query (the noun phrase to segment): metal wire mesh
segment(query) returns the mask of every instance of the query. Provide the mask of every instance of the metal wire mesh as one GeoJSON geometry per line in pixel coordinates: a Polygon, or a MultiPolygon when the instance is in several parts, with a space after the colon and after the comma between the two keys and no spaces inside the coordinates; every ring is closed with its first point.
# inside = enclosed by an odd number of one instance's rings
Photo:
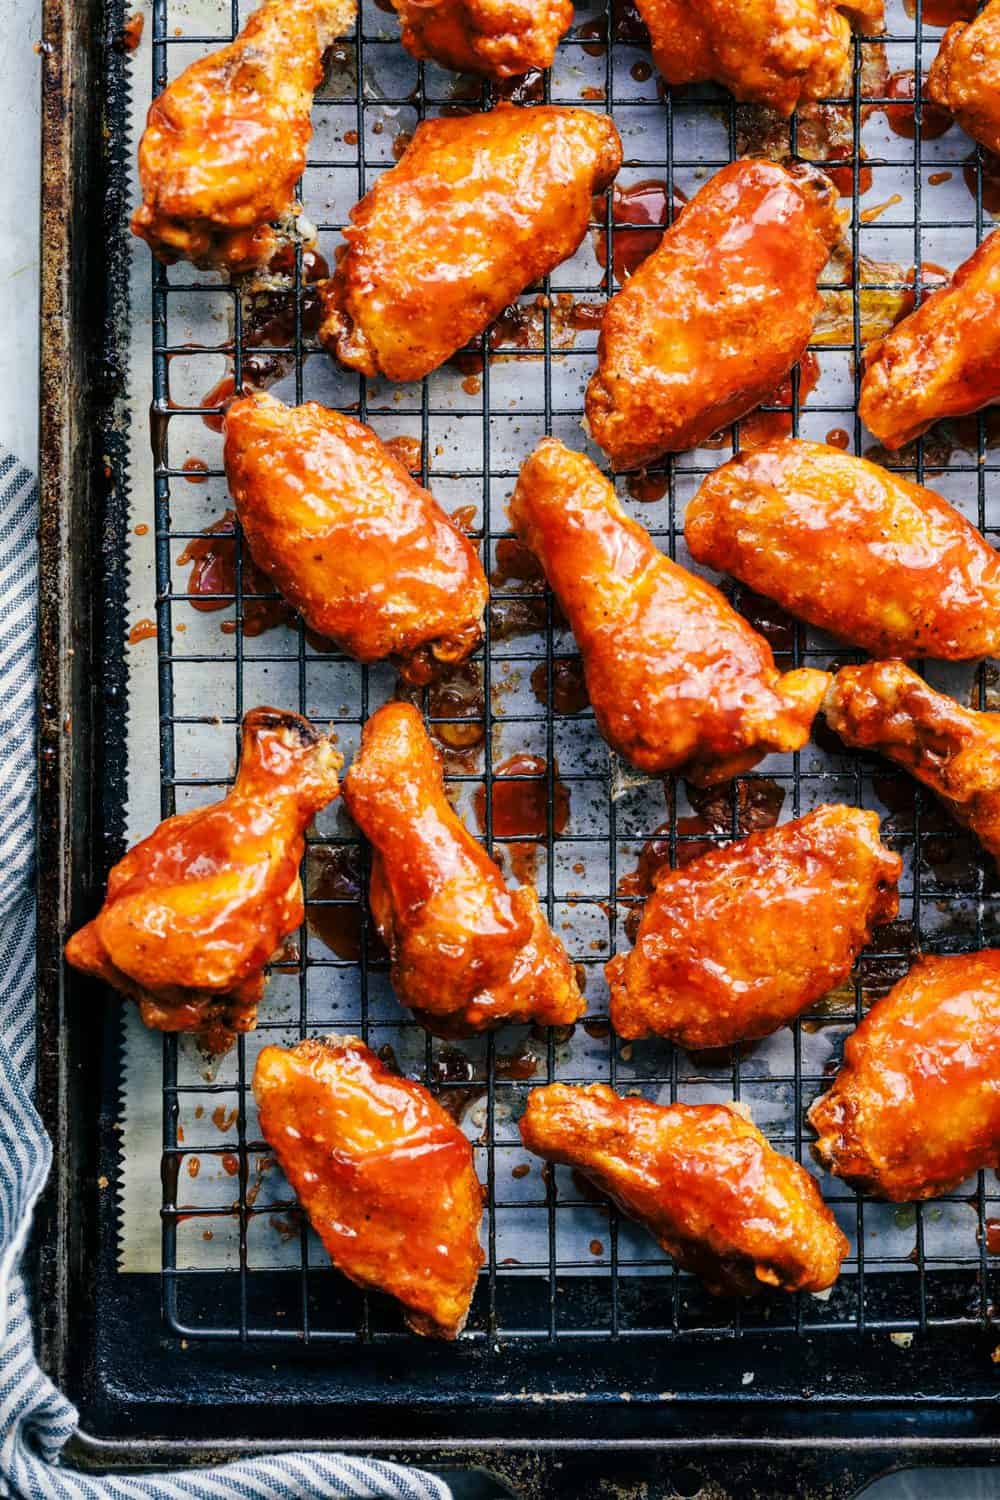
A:
{"type": "MultiPolygon", "coordinates": [[[[516,872],[529,858],[547,914],[586,978],[589,1018],[567,1034],[514,1028],[456,1047],[433,1041],[394,1002],[364,906],[365,850],[339,806],[318,818],[306,858],[307,925],[275,968],[256,1034],[241,1040],[211,1080],[174,1036],[164,1038],[163,1289],[166,1323],[184,1338],[336,1341],[404,1338],[397,1310],[345,1283],[294,1210],[257,1129],[249,1083],[258,1046],[341,1029],[393,1050],[401,1067],[462,1104],[487,1191],[484,1268],[467,1336],[482,1347],[513,1339],[658,1338],[881,1328],[897,1331],[986,1320],[995,1292],[989,1219],[1000,1212],[997,1181],[985,1172],[957,1193],[914,1210],[863,1202],[831,1178],[821,1184],[853,1248],[830,1298],[776,1297],[739,1308],[714,1301],[568,1172],[543,1170],[520,1149],[515,1122],[528,1087],[547,1080],[595,1081],[665,1100],[742,1099],[776,1146],[809,1163],[807,1107],[831,1076],[843,1037],[921,948],[946,952],[996,941],[996,887],[978,848],[900,773],[849,752],[824,734],[798,755],[771,758],[705,809],[681,783],[640,780],[610,761],[588,711],[560,713],[555,688],[574,644],[540,585],[497,571],[497,546],[508,534],[504,506],[521,460],[545,431],[583,447],[578,421],[597,336],[570,305],[600,303],[615,287],[613,271],[637,231],[627,191],[652,180],[667,211],[730,159],[763,143],[809,156],[836,170],[850,219],[846,276],[824,284],[836,326],[814,350],[819,378],[808,393],[798,370],[770,420],[799,435],[837,439],[866,452],[855,405],[863,335],[879,301],[920,293],[929,261],[954,268],[984,234],[989,163],[957,130],[925,132],[925,108],[912,108],[912,140],[886,129],[887,73],[927,70],[939,31],[924,24],[919,0],[914,19],[895,12],[887,37],[856,37],[853,94],[778,127],[715,90],[663,91],[624,10],[581,5],[552,72],[522,95],[609,110],[623,135],[626,163],[578,255],[521,300],[521,314],[421,385],[394,387],[340,371],[315,345],[304,256],[298,250],[283,344],[254,342],[254,307],[217,279],[183,266],[153,270],[154,447],[162,814],[216,798],[229,776],[242,712],[267,700],[334,723],[349,756],[367,714],[396,690],[392,673],[316,649],[298,621],[262,635],[243,634],[255,605],[238,536],[233,588],[192,596],[180,556],[227,504],[220,459],[200,456],[219,439],[204,424],[218,400],[203,396],[228,369],[238,390],[267,361],[285,400],[317,399],[354,411],[381,434],[420,440],[420,476],[449,510],[462,503],[494,577],[490,635],[457,697],[425,690],[419,699],[445,754],[457,808],[516,872]],[[674,863],[707,842],[745,831],[756,807],[795,817],[826,800],[876,807],[886,841],[904,856],[901,917],[860,960],[851,985],[748,1054],[695,1060],[661,1042],[621,1044],[608,1032],[602,964],[622,944],[636,886],[621,881],[655,837],[674,863]],[[495,826],[496,770],[541,786],[542,831],[511,836],[495,826]],[[329,897],[319,876],[331,850],[351,851],[348,889],[329,897]],[[960,194],[939,218],[934,202],[947,173],[960,194]],[[218,342],[181,337],[207,320],[218,323],[218,342]],[[343,939],[339,956],[316,932],[332,922],[343,939]],[[228,604],[225,616],[192,608],[228,604]]],[[[403,55],[392,19],[366,1],[356,37],[340,44],[314,111],[315,140],[300,194],[328,261],[350,206],[393,159],[392,139],[429,113],[486,106],[496,94],[403,55]]],[[[992,537],[986,477],[997,470],[982,417],[941,441],[940,429],[890,464],[936,485],[992,537]]],[[[702,477],[739,445],[738,425],[718,448],[682,455],[619,487],[624,502],[683,563],[683,507],[702,477]]],[[[154,89],[240,27],[237,0],[208,28],[189,34],[167,0],[154,3],[154,89]]],[[[735,598],[769,634],[780,666],[850,660],[851,654],[737,589],[735,598]]],[[[989,666],[964,683],[977,707],[992,702],[989,666]]]]}

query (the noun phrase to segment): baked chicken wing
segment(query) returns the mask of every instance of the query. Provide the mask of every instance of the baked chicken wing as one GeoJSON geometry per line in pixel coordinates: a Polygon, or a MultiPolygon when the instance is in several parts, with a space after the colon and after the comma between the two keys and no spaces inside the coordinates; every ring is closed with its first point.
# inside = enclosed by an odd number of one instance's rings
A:
{"type": "Polygon", "coordinates": [[[685,513],[685,535],[692,555],[700,562],[729,573],[796,616],[876,655],[961,660],[990,655],[1000,650],[1000,556],[960,513],[934,492],[833,447],[788,438],[737,456],[707,477],[685,513]]]}
{"type": "MultiPolygon", "coordinates": [[[[639,0],[639,10],[649,29],[654,60],[667,82],[674,86],[713,81],[727,87],[738,100],[765,105],[787,117],[801,103],[851,92],[852,46],[850,23],[843,11],[857,11],[859,7],[835,4],[829,0],[730,0],[639,0]]],[[[864,6],[866,30],[882,30],[882,0],[871,0],[864,6]]]]}
{"type": "Polygon", "coordinates": [[[613,1199],[623,1213],[643,1224],[681,1267],[699,1276],[712,1294],[748,1296],[765,1284],[788,1291],[819,1291],[833,1285],[849,1247],[810,1174],[796,1162],[774,1151],[760,1131],[733,1107],[722,1105],[659,1105],[635,1096],[620,1097],[604,1084],[576,1087],[556,1083],[532,1090],[519,1126],[525,1148],[548,1161],[576,1168],[613,1199]]]}
{"type": "Polygon", "coordinates": [[[394,457],[371,429],[348,416],[311,402],[291,408],[265,393],[237,399],[226,412],[225,466],[229,485],[253,559],[301,614],[307,625],[365,663],[391,656],[406,680],[423,684],[443,666],[463,660],[480,642],[489,586],[475,550],[465,535],[394,457]]]}
{"type": "Polygon", "coordinates": [[[952,113],[962,129],[993,153],[1000,153],[1000,0],[991,0],[972,22],[957,21],[945,33],[927,79],[926,94],[931,101],[952,113]]]}
{"type": "Polygon", "coordinates": [[[382,175],[351,213],[352,222],[344,231],[348,246],[334,276],[319,288],[324,310],[319,339],[341,362],[368,374],[403,381],[418,379],[440,365],[489,323],[528,286],[575,252],[586,232],[593,195],[607,187],[621,163],[621,143],[611,118],[585,110],[550,106],[523,108],[503,104],[486,113],[422,121],[398,165],[382,175]]]}
{"type": "Polygon", "coordinates": [[[929,1198],[953,1188],[978,1169],[1000,1163],[1000,949],[921,960],[866,1016],[844,1044],[844,1064],[830,1089],[813,1104],[808,1117],[818,1136],[814,1151],[822,1164],[860,1190],[894,1202],[929,1198]]]}
{"type": "Polygon", "coordinates": [[[845,979],[875,925],[891,921],[897,914],[901,859],[880,844],[878,815],[845,806],[823,806],[803,817],[712,851],[677,870],[663,870],[645,907],[633,952],[618,955],[605,967],[611,990],[611,1022],[618,1035],[631,1039],[655,1033],[696,1051],[769,1036],[845,979]]]}
{"type": "Polygon", "coordinates": [[[508,1021],[569,1024],[585,1012],[585,1005],[563,945],[551,932],[530,885],[509,892],[498,868],[454,813],[447,799],[440,763],[414,706],[396,701],[380,708],[365,724],[360,749],[343,784],[346,808],[374,847],[369,900],[378,931],[390,952],[394,990],[430,1032],[442,1036],[465,1036],[508,1021]]]}
{"type": "Polygon", "coordinates": [[[940,419],[969,414],[1000,400],[1000,231],[995,231],[955,272],[950,282],[936,290],[880,341],[867,346],[858,409],[862,421],[884,447],[896,451],[940,419]]]}
{"type": "Polygon", "coordinates": [[[139,174],[143,201],[132,217],[132,228],[166,264],[185,258],[198,266],[240,272],[268,263],[297,213],[293,192],[306,164],[313,93],[321,81],[324,50],[353,24],[356,0],[265,0],[232,43],[188,66],[152,103],[139,149],[139,174]]]}
{"type": "Polygon", "coordinates": [[[392,0],[400,20],[403,46],[417,59],[431,59],[447,68],[501,79],[551,67],[558,42],[573,21],[573,0],[392,0]]]}
{"type": "Polygon", "coordinates": [[[328,740],[297,714],[257,707],[243,718],[241,759],[235,785],[221,802],[170,817],[125,855],[110,873],[105,902],[97,917],[71,937],[64,950],[68,962],[137,1001],[144,1024],[158,1030],[197,1032],[206,1049],[219,1053],[231,1045],[235,1033],[252,1030],[265,983],[264,968],[284,939],[303,922],[303,900],[299,869],[304,847],[303,832],[315,813],[336,798],[342,758],[328,740]]]}
{"type": "Polygon", "coordinates": [[[601,733],[613,748],[641,770],[651,773],[676,770],[702,785],[725,780],[775,750],[794,750],[804,744],[829,679],[826,673],[805,669],[779,674],[768,643],[735,612],[717,589],[662,554],[642,526],[625,515],[609,482],[587,457],[546,438],[522,467],[510,507],[510,518],[523,543],[536,555],[576,637],[584,665],[587,689],[601,733]]]}
{"type": "Polygon", "coordinates": [[[447,1112],[422,1085],[394,1074],[357,1038],[308,1039],[289,1049],[269,1045],[259,1056],[252,1081],[261,1130],[336,1267],[358,1285],[388,1293],[402,1303],[409,1326],[418,1333],[451,1341],[463,1329],[483,1257],[478,1234],[484,1204],[470,1144],[447,1112]]]}
{"type": "Polygon", "coordinates": [[[836,674],[823,706],[828,725],[849,745],[881,754],[901,765],[938,795],[950,813],[973,832],[988,852],[1000,863],[1000,714],[970,711],[931,687],[901,661],[884,661],[844,667],[836,674]]]}
{"type": "Polygon", "coordinates": [[[820,301],[816,283],[838,234],[837,192],[827,177],[802,163],[786,167],[764,160],[741,159],[720,170],[685,207],[658,246],[607,305],[598,345],[598,368],[586,391],[586,415],[590,431],[617,469],[643,465],[666,453],[689,449],[768,398],[806,349],[820,301]]]}

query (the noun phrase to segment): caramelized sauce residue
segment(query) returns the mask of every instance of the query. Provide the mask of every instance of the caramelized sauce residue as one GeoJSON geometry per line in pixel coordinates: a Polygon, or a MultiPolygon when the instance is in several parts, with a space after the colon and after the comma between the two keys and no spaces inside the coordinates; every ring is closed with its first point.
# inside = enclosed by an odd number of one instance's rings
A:
{"type": "Polygon", "coordinates": [[[484,692],[480,667],[476,663],[466,662],[456,667],[445,677],[431,684],[429,689],[428,706],[430,720],[428,728],[431,735],[442,748],[449,768],[460,771],[470,771],[476,768],[475,752],[484,742],[486,733],[484,692]],[[436,719],[460,720],[462,722],[435,722],[436,719]]]}
{"type": "Polygon", "coordinates": [[[492,87],[495,98],[509,101],[515,104],[533,104],[542,102],[544,98],[544,73],[536,69],[532,69],[523,75],[493,82],[492,87]]]}
{"type": "MultiPolygon", "coordinates": [[[[510,757],[495,768],[491,799],[493,834],[498,837],[544,837],[547,831],[548,786],[545,761],[534,755],[520,752],[510,757]]],[[[569,789],[558,778],[558,766],[554,765],[552,796],[553,804],[553,832],[557,835],[564,832],[569,819],[570,803],[569,789]]],[[[476,788],[473,805],[480,830],[486,828],[486,788],[482,784],[476,788]]]]}
{"type": "MultiPolygon", "coordinates": [[[[923,24],[939,27],[946,27],[957,21],[971,21],[975,16],[977,8],[976,0],[924,0],[921,10],[923,24]]],[[[904,0],[904,10],[911,19],[916,17],[916,0],[904,0]]]]}
{"type": "Polygon", "coordinates": [[[420,440],[414,437],[406,436],[396,436],[387,440],[385,446],[393,458],[412,474],[419,473],[422,467],[423,452],[420,440]]]}
{"type": "Polygon", "coordinates": [[[122,29],[120,47],[125,52],[132,53],[138,48],[143,34],[144,26],[144,17],[142,13],[136,11],[127,20],[122,29]]]}
{"type": "MultiPolygon", "coordinates": [[[[741,450],[751,450],[790,435],[793,429],[793,411],[765,411],[758,408],[741,421],[739,444],[741,450]]],[[[804,404],[817,383],[820,371],[817,357],[810,349],[804,353],[799,365],[798,397],[800,406],[804,404]]],[[[790,372],[764,405],[791,407],[793,399],[792,376],[790,372]]]]}
{"type": "MultiPolygon", "coordinates": [[[[577,656],[554,659],[552,665],[551,702],[554,712],[563,715],[571,715],[581,711],[589,706],[582,659],[577,656]]],[[[537,701],[545,707],[549,704],[549,688],[547,662],[540,662],[533,668],[530,680],[533,693],[537,701]]]]}
{"type": "Polygon", "coordinates": [[[633,0],[612,0],[612,36],[615,41],[646,47],[650,47],[650,38],[648,30],[633,0]]]}
{"type": "Polygon", "coordinates": [[[490,576],[490,584],[496,588],[504,588],[511,580],[524,585],[532,591],[539,591],[544,588],[544,572],[536,556],[518,538],[504,537],[496,541],[495,566],[490,576]]]}
{"type": "Polygon", "coordinates": [[[1000,1219],[988,1218],[985,1223],[987,1254],[992,1255],[1000,1255],[1000,1219]]]}
{"type": "MultiPolygon", "coordinates": [[[[984,211],[994,217],[1000,216],[1000,157],[984,149],[982,153],[983,158],[982,175],[982,200],[984,211]]],[[[975,198],[977,191],[977,170],[976,157],[972,156],[963,166],[963,179],[970,194],[975,198]]]]}
{"type": "MultiPolygon", "coordinates": [[[[615,184],[612,194],[612,273],[620,286],[657,247],[668,222],[666,183],[659,179],[649,179],[624,187],[615,184]]],[[[594,232],[595,253],[600,266],[607,267],[607,248],[604,232],[599,229],[594,232]]],[[[686,196],[675,185],[673,198],[674,219],[687,201],[686,196]]],[[[596,198],[592,214],[599,221],[604,218],[605,208],[603,198],[596,198]]]]}
{"type": "Polygon", "coordinates": [[[354,846],[314,846],[309,849],[307,864],[307,891],[309,899],[306,909],[306,920],[309,930],[317,937],[339,958],[355,962],[360,960],[362,948],[362,878],[360,849],[354,846]],[[316,906],[312,901],[330,901],[349,904],[316,906]]]}
{"type": "Polygon", "coordinates": [[[599,57],[605,55],[607,48],[607,17],[603,15],[582,24],[577,34],[583,41],[582,50],[590,56],[599,57]]]}
{"type": "MultiPolygon", "coordinates": [[[[188,541],[177,561],[179,567],[193,564],[187,587],[188,594],[210,596],[215,594],[236,596],[236,565],[235,512],[228,510],[199,537],[188,541]]],[[[291,607],[281,599],[254,599],[243,597],[243,635],[253,638],[278,625],[291,623],[295,617],[291,607]]],[[[248,550],[244,549],[242,579],[243,595],[273,593],[274,587],[270,579],[255,566],[248,550]]],[[[202,612],[212,612],[229,608],[233,598],[202,597],[190,600],[193,607],[202,612]]],[[[225,621],[221,629],[228,634],[236,629],[233,621],[225,621]]]]}
{"type": "MultiPolygon", "coordinates": [[[[905,102],[875,106],[884,113],[889,129],[898,136],[907,139],[914,139],[916,131],[913,101],[916,96],[916,79],[913,71],[902,71],[890,74],[884,86],[885,98],[905,102]]],[[[949,113],[929,103],[925,98],[922,103],[921,120],[921,138],[927,140],[937,139],[949,129],[953,122],[949,113]]]]}
{"type": "Polygon", "coordinates": [[[641,503],[655,503],[664,498],[669,486],[668,477],[664,474],[650,475],[644,470],[637,474],[630,476],[625,483],[630,497],[641,503]]]}

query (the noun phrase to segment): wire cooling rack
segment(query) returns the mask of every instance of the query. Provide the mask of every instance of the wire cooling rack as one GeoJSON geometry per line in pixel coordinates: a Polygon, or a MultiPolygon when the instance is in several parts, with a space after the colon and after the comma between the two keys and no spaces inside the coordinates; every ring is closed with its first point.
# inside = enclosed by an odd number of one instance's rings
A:
{"type": "MultiPolygon", "coordinates": [[[[492,582],[491,626],[481,653],[448,684],[415,695],[444,756],[455,804],[515,877],[532,878],[586,985],[588,1020],[560,1032],[513,1028],[454,1046],[431,1040],[396,1004],[365,906],[366,853],[339,803],[317,818],[306,857],[307,923],[276,964],[257,1026],[209,1077],[187,1042],[163,1038],[162,1279],[165,1323],[183,1339],[320,1341],[404,1338],[397,1308],[340,1278],[298,1213],[259,1133],[249,1084],[259,1046],[337,1030],[355,1033],[437,1090],[474,1141],[486,1194],[484,1266],[466,1337],[481,1349],[513,1340],[645,1339],[880,1328],[895,1332],[986,1321],[995,1298],[1000,1186],[985,1172],[954,1194],[916,1208],[864,1202],[810,1162],[806,1109],[834,1072],[843,1037],[921,950],[958,952],[997,941],[996,883],[977,846],[901,773],[848,751],[819,725],[803,752],[775,757],[706,799],[678,782],[640,779],[610,757],[580,699],[573,640],[510,537],[504,508],[521,462],[545,432],[585,448],[579,423],[602,303],[688,195],[739,153],[799,153],[833,170],[848,214],[843,251],[827,271],[817,345],[749,431],[800,434],[871,452],[855,411],[862,342],[934,279],[933,267],[955,268],[990,227],[1000,167],[907,93],[933,60],[943,15],[891,9],[885,37],[856,36],[853,93],[780,123],[714,89],[663,90],[633,11],[581,4],[551,73],[496,90],[413,61],[400,49],[394,17],[366,0],[356,36],[337,45],[314,111],[315,134],[300,196],[329,264],[348,212],[427,114],[486,107],[500,95],[610,111],[623,137],[625,161],[615,189],[599,199],[581,251],[506,313],[490,334],[422,383],[397,387],[340,370],[317,346],[311,282],[323,264],[296,250],[290,294],[254,298],[187,266],[153,268],[153,495],[136,503],[155,529],[162,814],[216,799],[230,778],[242,712],[266,701],[333,723],[349,759],[367,714],[398,690],[393,674],[321,650],[261,587],[238,536],[203,538],[227,507],[217,412],[232,388],[264,383],[289,402],[316,399],[352,412],[391,439],[440,501],[479,539],[492,582]],[[832,800],[876,808],[886,842],[904,857],[900,916],[859,960],[854,979],[791,1027],[743,1054],[692,1058],[657,1040],[623,1045],[609,1032],[603,964],[622,944],[653,865],[832,800]],[[550,1080],[609,1083],[660,1100],[742,1100],[776,1146],[811,1165],[852,1246],[842,1277],[828,1297],[770,1296],[738,1308],[712,1299],[571,1172],[544,1168],[521,1149],[515,1125],[529,1087],[550,1080]]],[[[937,430],[888,462],[939,489],[994,539],[992,422],[983,417],[937,430]]],[[[712,444],[617,482],[625,506],[683,563],[683,508],[703,476],[737,449],[746,421],[712,444]]],[[[153,10],[153,90],[235,33],[247,13],[156,0],[153,10]]],[[[857,658],[739,588],[733,599],[770,638],[781,669],[857,658]]],[[[990,664],[937,681],[980,708],[993,702],[990,664]]]]}

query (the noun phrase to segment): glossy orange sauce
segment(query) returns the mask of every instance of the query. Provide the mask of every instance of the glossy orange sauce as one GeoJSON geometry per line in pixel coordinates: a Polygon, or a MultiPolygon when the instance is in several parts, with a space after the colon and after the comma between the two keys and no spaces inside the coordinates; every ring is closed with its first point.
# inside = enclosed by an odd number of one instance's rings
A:
{"type": "Polygon", "coordinates": [[[147,639],[155,638],[157,634],[157,624],[151,619],[145,618],[140,620],[130,629],[127,640],[130,645],[137,644],[147,639]]]}
{"type": "Polygon", "coordinates": [[[208,464],[202,459],[195,457],[190,457],[181,465],[187,482],[199,484],[206,482],[208,473],[208,464]]]}
{"type": "MultiPolygon", "coordinates": [[[[193,564],[186,591],[194,595],[236,595],[236,569],[235,512],[228,510],[198,538],[190,539],[177,560],[178,567],[193,564]]],[[[251,599],[244,597],[243,635],[253,638],[278,625],[291,623],[296,618],[290,606],[282,599],[251,599]]],[[[258,569],[245,548],[242,577],[244,595],[274,592],[274,586],[270,579],[258,569]]],[[[192,607],[202,612],[213,612],[229,608],[233,599],[205,597],[191,599],[192,607]]],[[[232,633],[236,626],[228,620],[222,627],[224,633],[232,633]]]]}
{"type": "MultiPolygon", "coordinates": [[[[985,212],[995,216],[1000,215],[1000,157],[984,149],[982,153],[983,158],[982,177],[982,201],[985,212]]],[[[970,194],[975,198],[977,191],[977,173],[976,158],[973,157],[963,165],[962,172],[965,184],[970,194]]]]}
{"type": "MultiPolygon", "coordinates": [[[[884,112],[890,130],[898,136],[907,139],[914,139],[916,133],[913,102],[916,96],[916,80],[913,71],[901,71],[890,74],[884,86],[885,97],[905,102],[876,106],[884,112]]],[[[931,104],[924,98],[921,115],[921,139],[928,140],[939,138],[952,126],[951,114],[931,104]]]]}
{"type": "MultiPolygon", "coordinates": [[[[619,286],[635,272],[645,259],[657,248],[668,220],[666,183],[659,179],[649,179],[624,187],[616,184],[612,191],[613,242],[612,257],[612,273],[619,286]]],[[[595,253],[601,267],[607,265],[606,239],[603,231],[597,229],[594,240],[595,253]]],[[[675,217],[688,199],[676,185],[673,196],[675,217]]],[[[599,223],[605,217],[604,197],[594,200],[594,217],[599,223]]]]}
{"type": "MultiPolygon", "coordinates": [[[[746,451],[791,435],[793,428],[793,411],[766,411],[757,409],[740,422],[740,448],[746,451]]],[[[808,349],[800,360],[798,393],[800,408],[817,384],[820,372],[817,356],[808,349]]],[[[790,372],[765,404],[791,407],[793,398],[792,377],[790,372]]]]}
{"type": "MultiPolygon", "coordinates": [[[[971,21],[974,17],[977,9],[976,0],[924,0],[921,10],[922,19],[925,24],[937,27],[946,27],[957,21],[971,21]]],[[[913,19],[916,15],[916,0],[904,0],[904,7],[907,15],[913,19]]]]}
{"type": "MultiPolygon", "coordinates": [[[[537,756],[521,752],[510,757],[494,768],[491,802],[493,835],[497,837],[544,837],[547,832],[548,783],[546,762],[537,756]],[[529,780],[507,780],[514,778],[533,778],[529,780]]],[[[555,765],[552,792],[553,813],[552,818],[553,833],[558,835],[565,831],[569,819],[570,805],[570,791],[560,780],[555,765]]],[[[478,825],[484,831],[486,826],[486,787],[480,784],[474,796],[474,809],[478,825]]]]}
{"type": "Polygon", "coordinates": [[[629,477],[626,482],[627,491],[631,498],[642,503],[655,503],[664,498],[669,488],[669,480],[665,474],[650,475],[644,470],[629,477]]]}
{"type": "Polygon", "coordinates": [[[419,439],[409,436],[398,436],[387,439],[385,446],[395,460],[411,473],[419,473],[422,467],[423,455],[422,445],[419,439]]]}

